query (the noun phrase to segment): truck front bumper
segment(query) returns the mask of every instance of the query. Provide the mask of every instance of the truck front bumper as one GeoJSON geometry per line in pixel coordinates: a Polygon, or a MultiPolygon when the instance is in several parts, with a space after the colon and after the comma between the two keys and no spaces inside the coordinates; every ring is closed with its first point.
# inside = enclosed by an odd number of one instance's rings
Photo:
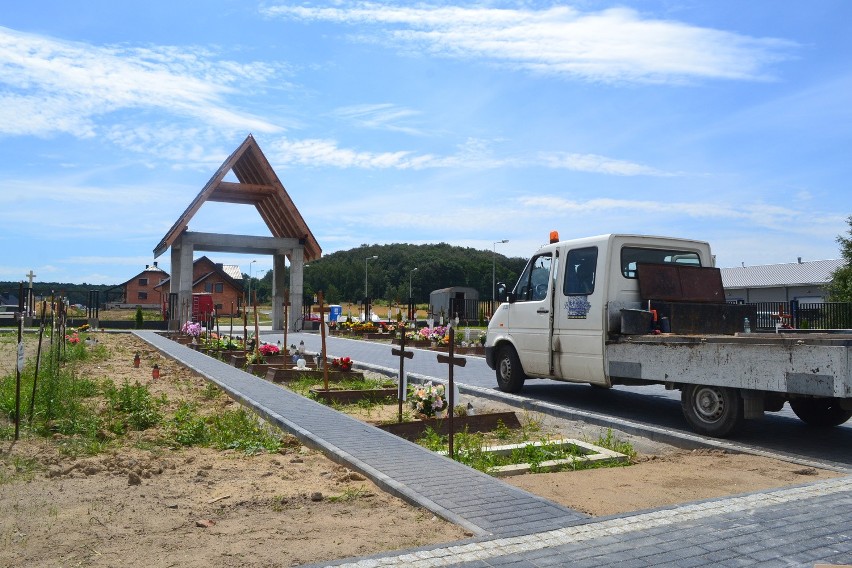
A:
{"type": "Polygon", "coordinates": [[[493,347],[485,346],[485,357],[486,363],[492,370],[496,368],[495,353],[495,348],[493,347]]]}

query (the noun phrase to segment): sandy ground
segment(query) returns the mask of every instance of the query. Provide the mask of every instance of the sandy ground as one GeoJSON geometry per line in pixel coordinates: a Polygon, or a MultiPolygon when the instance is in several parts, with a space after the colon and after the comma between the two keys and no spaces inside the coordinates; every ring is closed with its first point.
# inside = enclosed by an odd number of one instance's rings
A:
{"type": "MultiPolygon", "coordinates": [[[[241,453],[194,448],[176,450],[150,444],[158,433],[148,431],[118,442],[108,453],[76,459],[59,454],[60,440],[25,438],[20,442],[0,442],[0,564],[4,566],[207,566],[288,566],[454,541],[471,535],[461,529],[386,494],[362,476],[337,465],[289,437],[280,453],[248,456],[241,453]]],[[[630,467],[520,476],[507,481],[558,503],[598,516],[806,482],[838,474],[763,458],[714,452],[685,452],[625,435],[640,453],[630,467]]],[[[150,384],[153,392],[166,394],[172,407],[181,399],[223,407],[236,404],[223,396],[211,402],[200,396],[205,381],[153,351],[129,335],[96,334],[114,355],[110,360],[88,364],[79,371],[95,378],[111,377],[118,385],[125,379],[150,384]],[[153,383],[149,370],[155,361],[162,369],[162,379],[153,383]],[[130,362],[135,351],[142,352],[143,367],[135,370],[130,362]]],[[[595,439],[599,428],[547,418],[547,427],[578,438],[595,439]]],[[[14,354],[14,343],[0,342],[1,368],[14,369],[7,361],[14,354]]]]}

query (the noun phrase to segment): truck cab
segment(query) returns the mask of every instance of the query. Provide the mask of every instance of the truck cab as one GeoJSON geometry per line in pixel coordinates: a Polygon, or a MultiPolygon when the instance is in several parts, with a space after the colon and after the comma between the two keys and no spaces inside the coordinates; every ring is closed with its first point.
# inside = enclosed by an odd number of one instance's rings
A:
{"type": "Polygon", "coordinates": [[[642,309],[637,273],[638,263],[677,264],[695,266],[710,266],[712,259],[709,244],[702,241],[623,234],[612,234],[562,241],[552,234],[550,243],[541,247],[529,261],[513,289],[508,292],[503,284],[498,286],[499,296],[505,300],[495,312],[488,326],[485,348],[487,364],[497,371],[498,387],[507,392],[519,392],[526,377],[538,377],[610,387],[612,383],[605,355],[605,342],[608,334],[621,332],[621,309],[642,309]]]}

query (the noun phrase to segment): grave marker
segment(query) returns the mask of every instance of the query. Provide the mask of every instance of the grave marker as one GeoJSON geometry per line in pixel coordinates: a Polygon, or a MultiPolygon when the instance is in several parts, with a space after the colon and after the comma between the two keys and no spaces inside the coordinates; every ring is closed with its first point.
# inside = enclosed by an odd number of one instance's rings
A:
{"type": "Polygon", "coordinates": [[[466,364],[466,359],[462,357],[455,357],[454,353],[455,337],[455,331],[453,327],[449,328],[449,351],[447,355],[440,354],[436,357],[439,363],[445,363],[449,365],[448,380],[448,409],[449,453],[450,458],[454,460],[453,440],[454,442],[454,403],[455,405],[454,394],[455,388],[453,370],[454,366],[464,367],[466,364]]]}
{"type": "Polygon", "coordinates": [[[405,351],[405,330],[403,329],[401,333],[400,348],[392,348],[392,355],[397,355],[400,359],[399,381],[398,404],[398,422],[402,423],[402,409],[405,392],[404,369],[404,360],[413,358],[413,351],[405,351]]]}

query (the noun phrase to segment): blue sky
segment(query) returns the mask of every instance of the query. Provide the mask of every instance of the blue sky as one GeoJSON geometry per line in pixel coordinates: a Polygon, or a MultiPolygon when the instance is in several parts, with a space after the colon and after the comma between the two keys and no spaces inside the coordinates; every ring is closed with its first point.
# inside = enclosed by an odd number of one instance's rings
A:
{"type": "MultiPolygon", "coordinates": [[[[563,238],[618,232],[671,235],[710,241],[721,267],[839,258],[836,237],[849,229],[845,219],[852,213],[852,66],[852,3],[845,1],[701,1],[408,3],[248,1],[144,2],[36,0],[5,5],[0,13],[0,237],[0,280],[19,280],[32,268],[38,280],[119,284],[153,261],[152,250],[226,157],[252,132],[326,254],[367,244],[441,242],[493,251],[513,256],[529,256],[555,228],[563,238]]],[[[269,235],[253,207],[207,203],[190,223],[190,230],[269,235]]],[[[261,274],[272,267],[270,258],[212,253],[213,259],[261,274]]],[[[156,260],[168,271],[168,253],[156,260]]]]}

